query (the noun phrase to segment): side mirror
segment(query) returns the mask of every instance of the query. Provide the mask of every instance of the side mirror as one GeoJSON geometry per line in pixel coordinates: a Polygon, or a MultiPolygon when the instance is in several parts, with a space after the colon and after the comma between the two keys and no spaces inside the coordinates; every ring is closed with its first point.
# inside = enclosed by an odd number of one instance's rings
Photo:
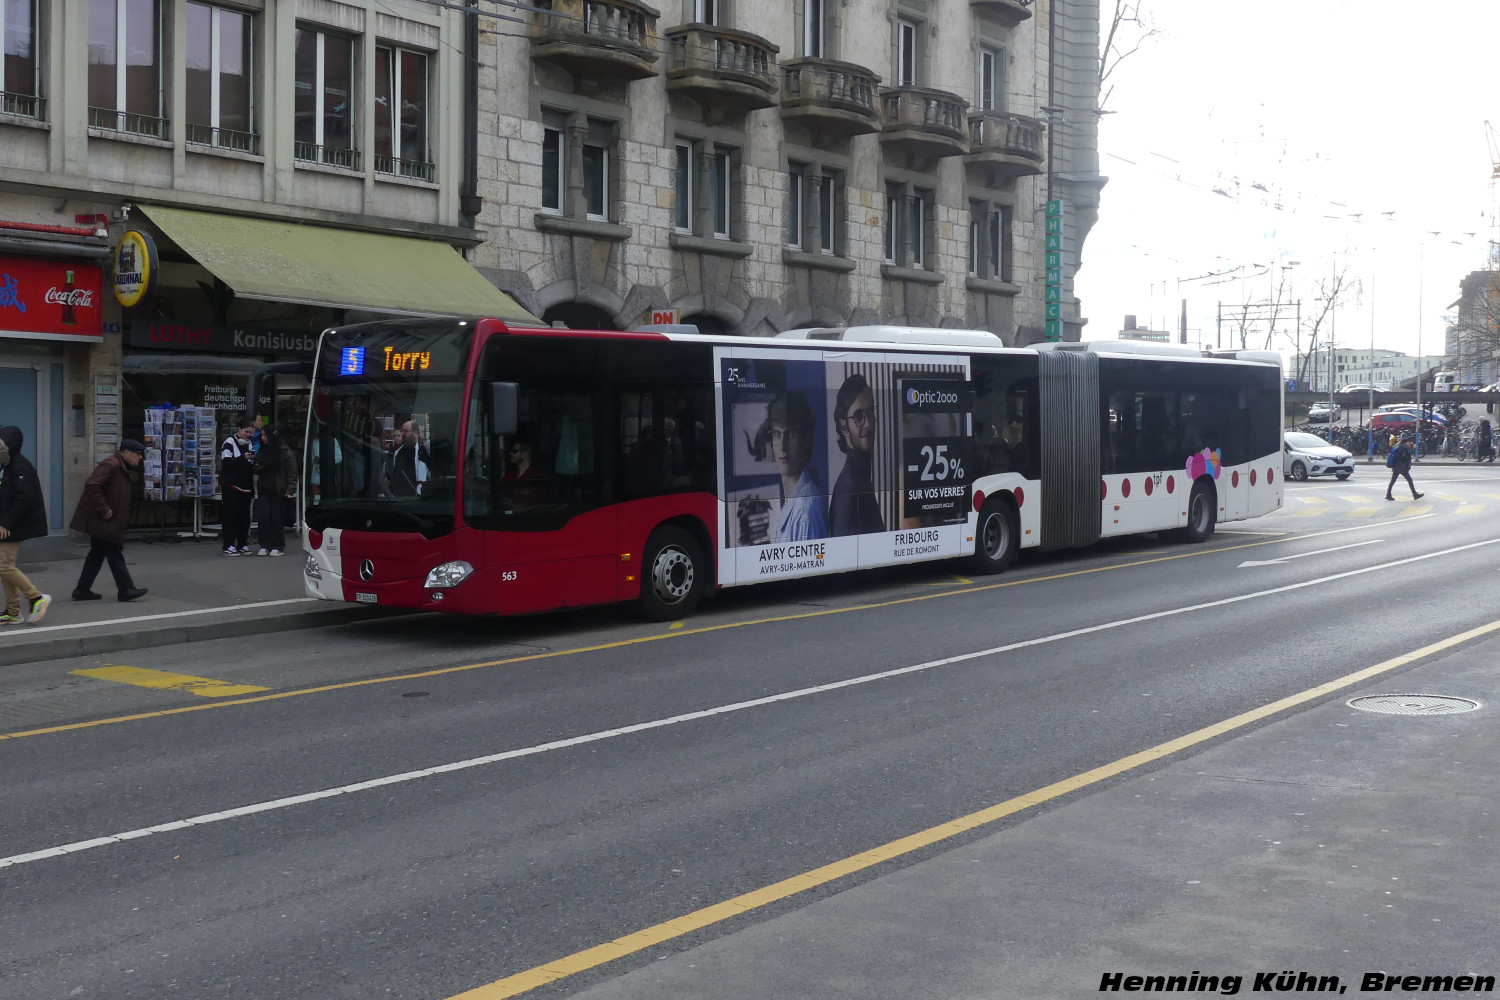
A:
{"type": "Polygon", "coordinates": [[[489,396],[492,433],[496,435],[514,435],[518,428],[518,387],[517,383],[501,382],[489,383],[489,396]]]}

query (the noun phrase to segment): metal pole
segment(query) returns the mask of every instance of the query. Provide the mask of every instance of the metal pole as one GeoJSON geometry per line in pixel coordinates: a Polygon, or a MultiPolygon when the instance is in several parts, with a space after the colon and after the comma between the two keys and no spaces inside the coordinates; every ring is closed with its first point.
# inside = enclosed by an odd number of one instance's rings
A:
{"type": "Polygon", "coordinates": [[[1375,347],[1375,285],[1373,274],[1371,280],[1371,343],[1370,366],[1368,383],[1369,387],[1369,401],[1370,419],[1367,428],[1367,464],[1372,464],[1374,459],[1373,404],[1374,386],[1374,361],[1373,354],[1375,347]]]}
{"type": "Polygon", "coordinates": [[[1419,461],[1421,453],[1422,411],[1421,391],[1422,387],[1422,374],[1421,321],[1423,309],[1423,269],[1425,256],[1425,240],[1419,253],[1419,293],[1417,335],[1417,364],[1416,397],[1417,410],[1415,447],[1413,461],[1419,461]]]}

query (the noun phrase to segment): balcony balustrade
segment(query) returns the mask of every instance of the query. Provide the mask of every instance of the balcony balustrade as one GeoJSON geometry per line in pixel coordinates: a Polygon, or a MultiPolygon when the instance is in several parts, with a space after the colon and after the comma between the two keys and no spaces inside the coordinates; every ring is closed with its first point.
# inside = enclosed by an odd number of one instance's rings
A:
{"type": "Polygon", "coordinates": [[[880,91],[881,120],[881,142],[886,148],[904,153],[914,164],[921,165],[928,161],[969,152],[966,118],[967,102],[953,93],[928,88],[902,87],[880,91]]]}
{"type": "Polygon", "coordinates": [[[783,120],[800,123],[816,136],[828,135],[839,139],[880,130],[880,114],[877,104],[879,76],[865,67],[826,59],[806,58],[783,64],[781,106],[783,120]]]}
{"type": "Polygon", "coordinates": [[[968,114],[969,149],[964,161],[972,180],[991,186],[1019,177],[1043,173],[1044,166],[1043,125],[1035,119],[1011,113],[985,111],[968,114]]]}
{"type": "Polygon", "coordinates": [[[668,56],[666,86],[668,91],[685,95],[709,110],[739,114],[776,105],[781,79],[776,57],[780,48],[760,36],[732,29],[693,22],[666,31],[668,56]]]}
{"type": "Polygon", "coordinates": [[[628,82],[656,75],[659,46],[657,28],[658,12],[649,6],[629,0],[538,0],[532,12],[531,37],[532,59],[557,65],[575,76],[628,82]]]}

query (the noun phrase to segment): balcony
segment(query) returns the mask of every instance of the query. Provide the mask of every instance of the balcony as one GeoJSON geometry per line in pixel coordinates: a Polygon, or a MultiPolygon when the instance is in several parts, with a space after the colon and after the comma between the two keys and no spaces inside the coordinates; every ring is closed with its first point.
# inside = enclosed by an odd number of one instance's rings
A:
{"type": "Polygon", "coordinates": [[[0,113],[41,120],[45,113],[45,100],[38,96],[0,91],[0,113]]]}
{"type": "Polygon", "coordinates": [[[656,75],[658,54],[657,10],[632,0],[538,0],[532,15],[531,37],[532,59],[553,63],[576,77],[628,82],[656,75]]]}
{"type": "Polygon", "coordinates": [[[965,119],[967,102],[952,93],[926,88],[903,87],[880,91],[881,124],[881,142],[889,150],[901,152],[915,165],[925,165],[928,161],[969,152],[968,135],[965,119]]]}
{"type": "Polygon", "coordinates": [[[880,78],[874,72],[858,65],[823,59],[809,58],[782,64],[781,114],[784,120],[799,123],[815,136],[829,136],[840,139],[880,130],[880,116],[876,101],[880,78]]]}
{"type": "Polygon", "coordinates": [[[992,17],[1007,27],[1013,27],[1032,16],[1032,12],[1030,8],[1031,0],[970,0],[972,9],[980,14],[992,17]]]}
{"type": "Polygon", "coordinates": [[[750,33],[694,22],[667,31],[667,91],[690,97],[707,111],[739,114],[775,106],[781,83],[776,57],[779,48],[765,39],[750,33]]]}
{"type": "Polygon", "coordinates": [[[964,163],[972,181],[992,186],[1020,177],[1043,173],[1045,157],[1042,136],[1044,126],[1037,120],[1020,115],[991,111],[969,113],[968,119],[969,147],[964,163]]]}

